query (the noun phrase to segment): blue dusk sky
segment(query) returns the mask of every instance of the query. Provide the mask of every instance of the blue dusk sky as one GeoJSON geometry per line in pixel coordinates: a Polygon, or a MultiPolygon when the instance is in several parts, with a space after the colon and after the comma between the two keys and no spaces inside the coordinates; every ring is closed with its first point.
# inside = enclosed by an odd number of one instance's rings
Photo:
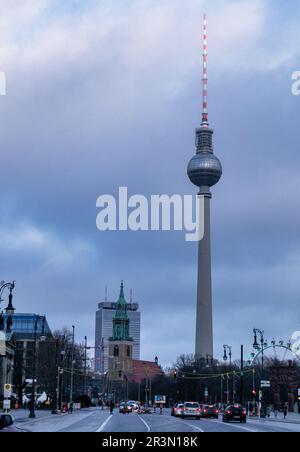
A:
{"type": "Polygon", "coordinates": [[[1,174],[0,207],[0,279],[17,281],[14,300],[18,312],[46,313],[52,329],[75,324],[78,341],[87,335],[92,345],[94,338],[94,317],[97,303],[103,300],[106,285],[111,302],[118,298],[120,279],[124,280],[127,299],[131,287],[142,312],[142,358],[152,360],[157,354],[164,365],[172,364],[180,353],[194,353],[197,245],[184,240],[184,232],[99,232],[96,228],[96,200],[100,194],[117,194],[119,186],[127,186],[130,194],[195,194],[196,190],[187,179],[186,166],[195,151],[195,129],[201,122],[201,62],[202,14],[207,11],[209,32],[209,119],[214,131],[215,152],[222,162],[224,174],[220,183],[213,190],[212,217],[213,287],[215,356],[222,357],[222,343],[233,344],[235,358],[243,342],[250,354],[253,326],[266,330],[266,338],[289,339],[293,332],[300,329],[300,183],[299,172],[300,160],[299,137],[300,97],[291,95],[292,73],[300,69],[300,2],[296,0],[184,0],[0,0],[0,70],[6,73],[8,95],[0,97],[1,174]]]}

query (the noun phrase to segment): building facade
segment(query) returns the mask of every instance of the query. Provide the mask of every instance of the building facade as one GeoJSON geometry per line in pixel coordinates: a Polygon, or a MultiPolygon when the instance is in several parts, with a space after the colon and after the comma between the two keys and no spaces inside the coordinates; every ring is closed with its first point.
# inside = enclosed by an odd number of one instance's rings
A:
{"type": "MultiPolygon", "coordinates": [[[[115,316],[118,304],[106,301],[99,303],[96,313],[95,332],[95,372],[100,373],[104,373],[108,371],[109,341],[113,328],[113,320],[115,316]]],[[[138,360],[140,359],[140,340],[141,318],[141,314],[139,311],[139,304],[130,302],[126,304],[126,309],[129,322],[129,336],[133,339],[132,348],[132,353],[133,359],[138,360]]]]}
{"type": "MultiPolygon", "coordinates": [[[[40,339],[42,332],[42,325],[41,316],[29,313],[15,313],[12,317],[11,326],[11,330],[14,336],[15,343],[15,347],[13,371],[13,383],[15,391],[18,395],[20,401],[21,400],[22,394],[22,390],[25,380],[32,378],[33,368],[34,346],[35,330],[35,326],[37,323],[37,350],[39,349],[40,339]]],[[[44,327],[44,332],[47,338],[51,338],[52,334],[47,320],[45,318],[44,327]]],[[[4,320],[6,324],[9,317],[5,313],[4,320]]]]}
{"type": "Polygon", "coordinates": [[[0,343],[1,341],[0,348],[0,402],[4,401],[3,400],[4,392],[4,384],[13,384],[13,370],[14,366],[15,344],[15,338],[13,332],[6,332],[0,331],[0,343]]]}

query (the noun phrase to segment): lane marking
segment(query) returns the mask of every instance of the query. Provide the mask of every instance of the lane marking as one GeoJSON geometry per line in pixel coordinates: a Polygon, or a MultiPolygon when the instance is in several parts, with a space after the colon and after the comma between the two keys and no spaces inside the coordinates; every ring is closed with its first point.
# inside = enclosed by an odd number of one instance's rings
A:
{"type": "Polygon", "coordinates": [[[186,423],[187,422],[181,422],[184,424],[192,428],[197,430],[198,431],[202,433],[205,433],[204,430],[203,430],[200,428],[194,425],[186,423]]]}
{"type": "MultiPolygon", "coordinates": [[[[237,425],[233,424],[235,425],[228,423],[224,423],[221,421],[213,421],[216,423],[222,424],[222,425],[243,430],[249,432],[253,433],[257,433],[260,432],[256,430],[252,430],[248,428],[240,426],[241,425],[237,425]]],[[[208,422],[207,420],[206,422],[208,422]]]]}
{"type": "Polygon", "coordinates": [[[149,433],[151,429],[149,425],[144,420],[139,414],[138,417],[143,423],[146,427],[147,429],[147,433],[149,433]]]}
{"type": "Polygon", "coordinates": [[[202,428],[195,426],[197,425],[190,424],[180,419],[176,419],[179,421],[183,424],[184,424],[192,428],[197,430],[198,431],[202,433],[205,433],[205,431],[201,429],[202,428]]]}
{"type": "Polygon", "coordinates": [[[110,415],[100,427],[96,432],[97,433],[99,433],[103,431],[106,426],[113,416],[114,415],[110,415]]]}

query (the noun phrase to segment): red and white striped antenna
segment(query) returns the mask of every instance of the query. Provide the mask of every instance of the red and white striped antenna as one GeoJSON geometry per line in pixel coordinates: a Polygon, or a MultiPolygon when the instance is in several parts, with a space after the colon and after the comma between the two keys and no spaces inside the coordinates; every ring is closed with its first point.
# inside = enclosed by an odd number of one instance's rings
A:
{"type": "Polygon", "coordinates": [[[208,111],[207,90],[207,85],[208,81],[207,74],[207,14],[204,14],[203,17],[203,90],[202,94],[203,98],[202,122],[202,126],[208,125],[208,111]]]}

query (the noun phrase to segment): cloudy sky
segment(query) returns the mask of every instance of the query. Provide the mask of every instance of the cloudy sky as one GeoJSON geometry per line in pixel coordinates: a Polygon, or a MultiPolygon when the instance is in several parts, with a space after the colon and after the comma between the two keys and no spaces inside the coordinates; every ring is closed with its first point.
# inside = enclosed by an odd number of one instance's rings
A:
{"type": "Polygon", "coordinates": [[[250,353],[253,326],[265,329],[267,338],[288,339],[294,331],[300,329],[300,287],[299,128],[300,98],[291,95],[292,73],[300,68],[300,1],[252,0],[64,0],[0,0],[0,68],[7,76],[7,95],[0,98],[1,171],[0,212],[0,279],[17,281],[15,304],[18,311],[46,313],[52,328],[76,325],[78,341],[87,334],[92,345],[94,334],[94,313],[107,285],[111,301],[117,300],[120,280],[124,278],[127,297],[131,286],[142,311],[142,358],[153,359],[156,353],[164,364],[172,363],[179,354],[194,352],[197,246],[184,241],[184,232],[99,232],[96,228],[96,200],[100,194],[117,194],[119,186],[127,186],[130,194],[192,194],[196,192],[186,176],[187,163],[194,153],[194,131],[200,122],[201,100],[201,39],[202,13],[207,11],[209,23],[209,120],[215,131],[215,153],[222,161],[224,172],[222,180],[213,190],[212,212],[215,356],[221,356],[223,342],[235,345],[235,357],[242,342],[250,353]]]}

